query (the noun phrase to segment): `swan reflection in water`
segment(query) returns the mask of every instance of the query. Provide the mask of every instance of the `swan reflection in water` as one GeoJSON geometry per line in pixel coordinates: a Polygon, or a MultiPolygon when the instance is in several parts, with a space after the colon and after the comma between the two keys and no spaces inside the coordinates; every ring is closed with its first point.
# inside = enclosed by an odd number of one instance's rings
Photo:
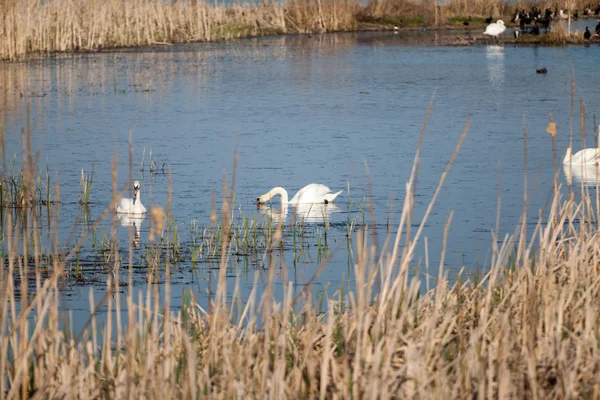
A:
{"type": "Polygon", "coordinates": [[[564,164],[563,169],[565,176],[567,184],[571,185],[572,184],[582,185],[588,187],[596,187],[600,186],[600,166],[594,165],[574,165],[564,164]]]}
{"type": "Polygon", "coordinates": [[[119,222],[122,227],[129,227],[129,226],[133,227],[134,236],[133,241],[133,245],[135,249],[140,249],[141,226],[143,221],[145,217],[144,215],[135,215],[121,214],[117,214],[119,222]]]}
{"type": "MultiPolygon", "coordinates": [[[[496,45],[494,46],[486,46],[485,51],[486,51],[487,67],[489,83],[495,88],[499,88],[503,87],[504,83],[505,72],[504,63],[504,47],[496,45]]],[[[492,96],[490,99],[494,99],[492,96]]]]}
{"type": "Polygon", "coordinates": [[[295,204],[297,205],[282,204],[278,207],[271,207],[265,204],[258,205],[259,212],[270,217],[277,223],[284,222],[288,214],[295,215],[296,221],[313,222],[323,222],[327,219],[328,221],[332,213],[336,213],[341,211],[341,208],[332,203],[327,204],[295,204]]]}

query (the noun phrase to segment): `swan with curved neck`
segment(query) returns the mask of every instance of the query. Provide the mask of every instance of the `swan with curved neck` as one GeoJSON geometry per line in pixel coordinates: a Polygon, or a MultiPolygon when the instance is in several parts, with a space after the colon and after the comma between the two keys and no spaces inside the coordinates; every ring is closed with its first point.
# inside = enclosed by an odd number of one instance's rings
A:
{"type": "Polygon", "coordinates": [[[331,189],[325,185],[312,183],[299,190],[290,201],[287,192],[283,187],[275,187],[268,192],[262,195],[257,198],[257,204],[266,203],[276,196],[281,196],[281,204],[295,204],[318,203],[327,204],[334,201],[334,200],[342,191],[332,193],[331,189]]]}
{"type": "Polygon", "coordinates": [[[139,181],[135,181],[133,185],[134,191],[133,198],[121,198],[117,204],[116,211],[121,214],[146,214],[146,209],[141,202],[140,191],[140,185],[139,181]]]}

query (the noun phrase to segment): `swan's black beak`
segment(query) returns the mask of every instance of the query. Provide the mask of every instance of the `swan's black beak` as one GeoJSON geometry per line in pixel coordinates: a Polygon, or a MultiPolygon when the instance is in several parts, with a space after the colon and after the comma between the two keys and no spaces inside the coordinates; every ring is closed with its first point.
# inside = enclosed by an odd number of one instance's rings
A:
{"type": "Polygon", "coordinates": [[[258,205],[260,205],[261,204],[260,199],[261,198],[257,198],[256,203],[258,205]]]}

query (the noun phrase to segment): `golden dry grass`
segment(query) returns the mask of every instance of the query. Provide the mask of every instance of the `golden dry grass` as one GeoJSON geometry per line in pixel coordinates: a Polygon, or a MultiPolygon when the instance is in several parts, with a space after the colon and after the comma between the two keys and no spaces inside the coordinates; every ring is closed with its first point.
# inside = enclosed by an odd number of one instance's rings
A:
{"type": "Polygon", "coordinates": [[[278,3],[264,2],[226,7],[222,5],[210,5],[202,0],[183,0],[174,2],[158,0],[109,0],[105,1],[85,0],[14,0],[13,2],[0,4],[0,59],[15,59],[27,54],[66,51],[89,51],[105,48],[147,45],[165,43],[222,40],[258,35],[293,32],[323,32],[353,29],[355,21],[353,17],[355,3],[350,0],[290,0],[285,6],[278,3]]]}
{"type": "MultiPolygon", "coordinates": [[[[230,294],[225,282],[228,252],[223,252],[218,286],[207,311],[190,299],[179,312],[171,312],[168,278],[162,304],[157,286],[150,285],[147,294],[134,297],[129,287],[124,305],[114,293],[118,286],[118,270],[128,266],[114,263],[115,274],[108,274],[108,295],[99,300],[90,295],[91,310],[107,305],[106,329],[98,330],[93,313],[87,331],[81,334],[62,329],[59,291],[66,258],[53,257],[51,276],[42,277],[35,231],[35,207],[14,222],[9,212],[3,233],[9,256],[1,259],[0,278],[6,282],[6,293],[0,297],[0,398],[215,398],[597,398],[600,391],[600,259],[599,230],[600,205],[585,188],[563,200],[557,184],[548,214],[529,232],[527,223],[520,224],[514,234],[493,241],[494,251],[490,267],[479,277],[464,274],[451,282],[443,270],[443,258],[437,276],[431,277],[415,269],[414,251],[426,222],[467,131],[467,124],[421,222],[412,220],[413,191],[421,153],[418,149],[396,235],[388,237],[378,249],[367,225],[350,240],[357,257],[353,270],[357,289],[326,301],[324,313],[319,312],[307,288],[294,299],[292,284],[285,284],[281,302],[274,301],[276,271],[271,267],[266,290],[260,298],[255,291],[236,313],[237,288],[230,294]],[[16,308],[16,281],[20,282],[21,311],[16,308]],[[421,280],[434,281],[432,289],[422,292],[421,280]],[[35,291],[28,293],[27,279],[34,281],[35,291]],[[127,324],[122,320],[120,310],[127,312],[127,324]]],[[[223,184],[223,213],[225,231],[233,192],[223,184]]],[[[231,248],[227,232],[223,234],[223,249],[231,248]]],[[[58,205],[49,208],[55,227],[58,205]]],[[[26,177],[34,176],[34,163],[27,165],[26,177]]]]}

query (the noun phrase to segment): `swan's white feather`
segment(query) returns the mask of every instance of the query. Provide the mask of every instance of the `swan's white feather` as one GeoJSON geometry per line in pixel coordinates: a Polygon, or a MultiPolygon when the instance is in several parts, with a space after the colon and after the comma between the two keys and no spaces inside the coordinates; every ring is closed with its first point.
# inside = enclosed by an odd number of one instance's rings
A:
{"type": "Polygon", "coordinates": [[[280,195],[282,204],[302,204],[331,203],[342,191],[332,193],[330,188],[321,184],[312,183],[312,184],[307,185],[298,191],[291,200],[288,200],[288,193],[283,187],[275,187],[268,192],[258,197],[257,204],[265,203],[269,201],[274,197],[280,195]]]}
{"type": "Polygon", "coordinates": [[[133,199],[129,198],[121,198],[117,204],[117,213],[124,214],[142,214],[146,213],[146,209],[143,205],[139,199],[134,203],[133,199]]]}
{"type": "Polygon", "coordinates": [[[134,198],[122,198],[117,202],[116,209],[117,213],[122,214],[146,214],[146,209],[141,202],[139,186],[140,186],[138,181],[134,181],[134,198]],[[137,193],[135,188],[137,185],[137,193]]]}
{"type": "Polygon", "coordinates": [[[116,210],[117,208],[117,213],[126,213],[133,208],[133,199],[129,198],[120,198],[117,204],[116,210]]]}
{"type": "Polygon", "coordinates": [[[581,165],[598,165],[600,162],[600,148],[586,148],[588,149],[583,149],[569,157],[569,151],[562,164],[581,165]]]}
{"type": "Polygon", "coordinates": [[[485,31],[482,33],[485,35],[494,36],[496,37],[504,32],[506,28],[503,21],[499,19],[496,23],[492,23],[487,26],[485,31]]]}
{"type": "Polygon", "coordinates": [[[300,189],[288,203],[292,204],[313,203],[324,203],[326,199],[328,203],[331,202],[342,192],[340,191],[334,194],[329,187],[321,184],[312,183],[300,189]]]}

